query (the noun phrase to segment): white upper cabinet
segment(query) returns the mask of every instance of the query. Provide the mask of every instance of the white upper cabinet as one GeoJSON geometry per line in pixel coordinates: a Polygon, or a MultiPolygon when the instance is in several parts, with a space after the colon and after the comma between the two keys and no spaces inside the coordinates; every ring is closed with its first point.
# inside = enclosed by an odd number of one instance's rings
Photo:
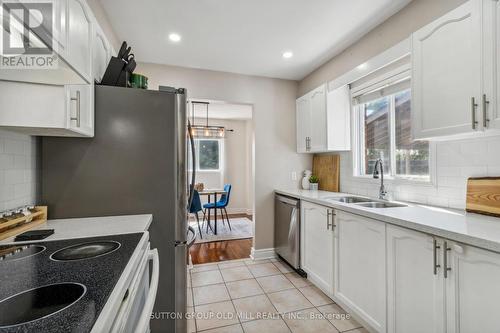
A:
{"type": "MultiPolygon", "coordinates": [[[[47,45],[52,42],[54,52],[58,55],[59,61],[58,65],[55,69],[39,70],[13,69],[0,71],[0,96],[1,102],[0,127],[33,135],[52,136],[67,136],[90,137],[94,136],[94,80],[101,81],[113,51],[110,44],[89,8],[84,0],[61,0],[54,2],[55,23],[53,33],[54,39],[48,39],[52,36],[41,29],[36,36],[41,43],[47,45]],[[24,96],[31,96],[27,100],[24,96]]],[[[8,33],[19,33],[14,30],[8,33]]]]}
{"type": "MultiPolygon", "coordinates": [[[[70,84],[83,84],[92,82],[92,73],[91,69],[92,57],[92,32],[95,22],[92,13],[84,0],[60,0],[52,2],[53,8],[53,25],[52,29],[42,24],[35,29],[30,29],[30,44],[51,49],[57,60],[56,65],[46,69],[29,69],[25,68],[19,69],[13,68],[0,70],[0,80],[5,80],[59,85],[70,84]]],[[[2,33],[6,32],[14,39],[20,39],[24,36],[23,19],[11,14],[11,24],[6,31],[2,25],[2,33]]],[[[39,21],[36,15],[30,15],[30,26],[37,26],[36,22],[39,21]]],[[[32,0],[23,1],[27,7],[32,0]]],[[[48,19],[42,22],[50,22],[48,19]]]]}
{"type": "Polygon", "coordinates": [[[443,262],[443,268],[448,269],[446,280],[447,316],[447,332],[456,333],[466,333],[470,332],[493,333],[499,332],[500,324],[500,316],[498,316],[498,301],[500,297],[500,254],[451,242],[446,243],[447,252],[446,262],[443,262]]]}
{"type": "Polygon", "coordinates": [[[483,59],[484,67],[483,71],[484,81],[484,91],[481,99],[482,123],[482,127],[489,130],[491,129],[500,130],[500,1],[483,0],[483,59]]]}
{"type": "Polygon", "coordinates": [[[417,31],[412,36],[412,121],[413,135],[415,139],[437,139],[458,138],[481,135],[500,134],[500,124],[500,2],[491,0],[471,0],[417,31]]]}
{"type": "Polygon", "coordinates": [[[387,289],[387,306],[388,312],[387,333],[418,333],[422,332],[433,333],[445,332],[444,327],[444,301],[443,297],[444,285],[440,266],[442,262],[439,250],[442,243],[431,236],[418,232],[390,225],[387,225],[387,289]]]}
{"type": "Polygon", "coordinates": [[[334,248],[334,209],[303,201],[302,201],[301,208],[302,213],[301,222],[301,268],[308,273],[308,278],[329,296],[333,297],[333,290],[334,248]]]}
{"type": "Polygon", "coordinates": [[[324,84],[301,97],[296,101],[297,113],[297,150],[299,153],[310,152],[314,153],[350,149],[350,98],[349,90],[347,86],[339,88],[331,92],[327,92],[327,86],[324,84]]]}
{"type": "Polygon", "coordinates": [[[94,27],[93,44],[93,55],[92,59],[93,71],[93,79],[100,83],[105,72],[110,59],[112,55],[111,51],[111,47],[100,27],[96,26],[94,27]]]}
{"type": "Polygon", "coordinates": [[[66,127],[68,128],[68,132],[73,133],[77,136],[81,136],[94,137],[94,89],[93,85],[65,85],[66,93],[66,108],[67,112],[66,119],[67,120],[66,127]]]}
{"type": "Polygon", "coordinates": [[[297,99],[296,104],[297,144],[297,152],[302,153],[309,152],[310,148],[309,143],[310,143],[311,127],[311,113],[310,100],[308,95],[307,95],[297,99]]]}
{"type": "Polygon", "coordinates": [[[336,228],[334,283],[334,297],[363,319],[378,332],[386,332],[386,242],[385,223],[337,210],[335,218],[336,228]]]}
{"type": "Polygon", "coordinates": [[[68,27],[68,40],[67,55],[68,61],[88,82],[92,82],[91,77],[91,58],[92,24],[89,11],[88,11],[85,3],[81,0],[68,0],[67,21],[66,23],[68,27]]]}
{"type": "Polygon", "coordinates": [[[19,82],[0,81],[0,127],[10,130],[33,135],[90,137],[94,135],[93,85],[69,85],[63,86],[47,85],[19,82]],[[24,99],[23,96],[30,96],[24,99]]]}
{"type": "Polygon", "coordinates": [[[417,31],[412,36],[412,107],[414,139],[425,139],[473,132],[481,129],[481,116],[479,104],[481,100],[481,71],[482,67],[481,54],[481,0],[473,0],[464,4],[417,31]]]}
{"type": "Polygon", "coordinates": [[[327,151],[327,129],[326,122],[327,114],[326,101],[326,85],[323,85],[313,90],[310,94],[311,121],[310,126],[310,152],[318,152],[327,151]]]}

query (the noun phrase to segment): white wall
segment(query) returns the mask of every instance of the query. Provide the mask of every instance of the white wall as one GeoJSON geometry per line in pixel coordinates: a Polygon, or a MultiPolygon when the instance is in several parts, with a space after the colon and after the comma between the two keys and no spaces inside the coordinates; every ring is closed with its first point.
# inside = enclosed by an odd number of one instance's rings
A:
{"type": "Polygon", "coordinates": [[[297,82],[293,81],[241,75],[214,71],[192,69],[163,65],[139,63],[136,72],[141,73],[149,77],[149,89],[157,89],[159,85],[167,85],[187,88],[189,98],[199,99],[220,100],[232,103],[243,103],[253,105],[253,113],[252,126],[254,130],[254,142],[255,167],[254,172],[255,186],[254,190],[255,196],[254,210],[255,230],[254,249],[272,248],[274,244],[274,188],[284,188],[297,187],[299,182],[291,180],[291,172],[299,172],[312,166],[310,156],[300,155],[296,153],[295,101],[297,93],[297,82]]]}
{"type": "MultiPolygon", "coordinates": [[[[224,144],[224,163],[222,172],[204,171],[197,171],[196,181],[204,183],[206,188],[222,188],[224,184],[232,184],[232,188],[228,210],[229,213],[241,213],[252,214],[253,202],[253,197],[250,193],[253,182],[252,173],[252,162],[251,155],[247,152],[251,149],[252,143],[249,139],[249,129],[250,120],[209,119],[210,126],[223,126],[227,129],[231,129],[235,132],[226,132],[226,136],[223,140],[224,144]]],[[[205,120],[196,120],[196,124],[204,123],[205,120]]],[[[202,201],[207,203],[207,198],[203,195],[202,201]]]]}
{"type": "Polygon", "coordinates": [[[0,211],[11,209],[24,205],[37,203],[39,186],[37,174],[39,173],[39,155],[38,142],[36,138],[21,134],[0,130],[0,211]]]}
{"type": "MultiPolygon", "coordinates": [[[[468,177],[489,176],[500,176],[500,137],[489,137],[436,143],[436,185],[418,185],[414,183],[395,184],[390,181],[386,181],[386,189],[395,200],[400,200],[445,207],[464,209],[466,200],[466,182],[468,177]]],[[[362,180],[353,176],[352,152],[341,153],[341,192],[377,197],[380,181],[372,179],[362,180]]]]}

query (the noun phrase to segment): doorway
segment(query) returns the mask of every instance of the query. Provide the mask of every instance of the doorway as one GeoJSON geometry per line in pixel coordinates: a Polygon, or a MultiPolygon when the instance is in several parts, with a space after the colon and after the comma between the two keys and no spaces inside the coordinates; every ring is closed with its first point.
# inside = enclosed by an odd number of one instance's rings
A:
{"type": "Polygon", "coordinates": [[[196,171],[196,187],[200,200],[200,210],[190,214],[190,226],[197,231],[196,241],[190,248],[190,259],[193,265],[248,258],[249,259],[255,231],[253,215],[254,205],[254,143],[253,110],[252,105],[205,99],[190,99],[189,104],[189,113],[196,152],[194,165],[190,158],[187,169],[196,171]]]}

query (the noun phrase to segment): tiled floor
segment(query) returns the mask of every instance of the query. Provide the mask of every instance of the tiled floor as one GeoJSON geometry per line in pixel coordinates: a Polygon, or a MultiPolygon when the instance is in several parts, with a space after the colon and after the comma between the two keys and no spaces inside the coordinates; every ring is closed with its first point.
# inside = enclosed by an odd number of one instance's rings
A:
{"type": "Polygon", "coordinates": [[[346,332],[353,333],[368,333],[365,329],[322,292],[308,281],[294,272],[284,263],[276,259],[255,261],[248,259],[196,265],[188,273],[188,312],[192,317],[188,322],[188,332],[221,333],[286,333],[330,333],[346,332]]]}

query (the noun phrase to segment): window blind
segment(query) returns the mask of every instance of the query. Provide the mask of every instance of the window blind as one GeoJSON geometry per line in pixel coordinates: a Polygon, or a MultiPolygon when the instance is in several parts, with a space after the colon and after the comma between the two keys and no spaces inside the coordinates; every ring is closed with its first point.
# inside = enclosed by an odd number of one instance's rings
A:
{"type": "Polygon", "coordinates": [[[353,105],[361,104],[381,98],[395,93],[399,91],[405,90],[410,88],[411,69],[410,56],[405,57],[385,66],[350,84],[351,95],[353,99],[353,105]]]}

